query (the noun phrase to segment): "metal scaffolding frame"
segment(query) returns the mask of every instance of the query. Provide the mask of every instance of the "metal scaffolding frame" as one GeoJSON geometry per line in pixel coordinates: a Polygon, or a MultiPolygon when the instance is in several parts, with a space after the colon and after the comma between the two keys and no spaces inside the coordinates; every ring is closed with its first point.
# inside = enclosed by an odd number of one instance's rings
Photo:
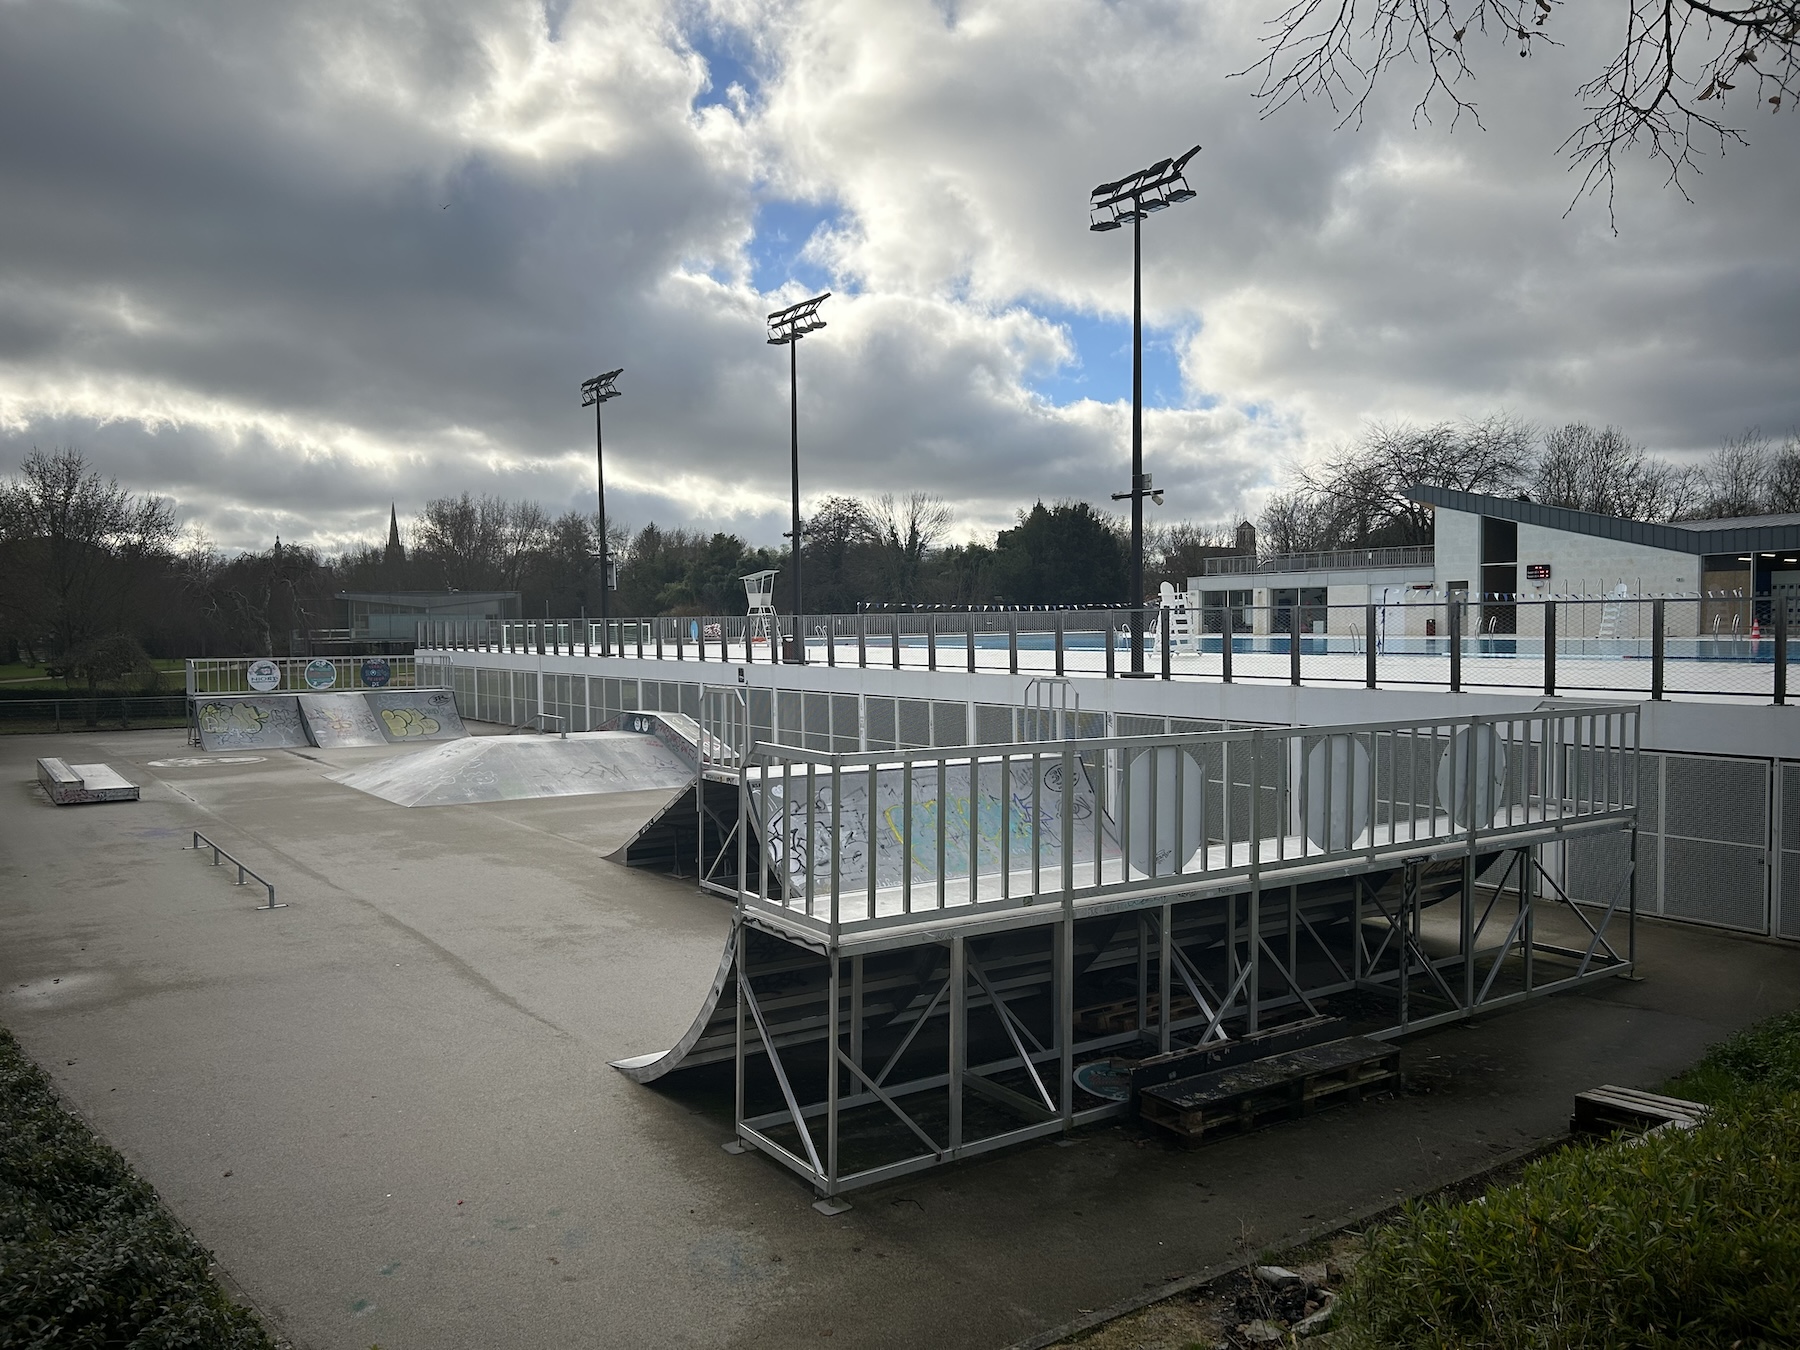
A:
{"type": "Polygon", "coordinates": [[[1635,955],[1635,707],[1558,708],[1520,714],[836,756],[750,741],[735,691],[709,691],[702,739],[719,771],[735,760],[739,799],[734,890],[714,866],[706,884],[734,897],[734,929],[711,1001],[677,1050],[620,1064],[641,1079],[708,1061],[732,1063],[735,1137],[801,1176],[826,1205],[855,1188],[1127,1113],[1128,1103],[1087,1093],[1076,1070],[1099,1057],[1174,1077],[1201,1052],[1329,1014],[1360,1033],[1389,1039],[1630,971],[1635,955]],[[1544,857],[1572,839],[1627,830],[1634,860],[1604,908],[1574,904],[1544,857]],[[1538,931],[1552,908],[1581,936],[1570,946],[1538,931]]]}

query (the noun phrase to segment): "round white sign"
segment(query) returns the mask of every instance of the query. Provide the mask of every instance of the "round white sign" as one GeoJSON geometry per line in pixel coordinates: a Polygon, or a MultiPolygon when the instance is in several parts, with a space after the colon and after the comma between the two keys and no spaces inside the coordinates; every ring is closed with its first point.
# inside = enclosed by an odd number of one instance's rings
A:
{"type": "Polygon", "coordinates": [[[246,671],[246,681],[252,690],[259,692],[268,692],[276,689],[280,686],[282,678],[281,670],[273,661],[266,659],[258,659],[250,663],[246,671]]]}
{"type": "Polygon", "coordinates": [[[333,662],[319,657],[309,662],[304,671],[304,677],[309,687],[316,690],[329,689],[336,683],[336,668],[333,662]]]}

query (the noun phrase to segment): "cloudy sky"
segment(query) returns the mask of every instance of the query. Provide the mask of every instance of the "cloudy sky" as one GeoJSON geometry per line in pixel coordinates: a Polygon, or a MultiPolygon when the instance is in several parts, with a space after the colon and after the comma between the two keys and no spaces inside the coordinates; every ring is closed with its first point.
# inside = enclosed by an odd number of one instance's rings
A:
{"type": "Polygon", "coordinates": [[[991,530],[1036,497],[1104,500],[1128,475],[1130,234],[1090,234],[1084,206],[1092,185],[1202,142],[1188,175],[1199,196],[1145,226],[1147,457],[1174,520],[1252,513],[1285,469],[1377,418],[1439,419],[1505,408],[1541,421],[1609,421],[1664,453],[1700,453],[1753,423],[1780,432],[1800,422],[1800,150],[1792,118],[1739,110],[1752,146],[1703,163],[1690,203],[1635,161],[1619,181],[1617,234],[1602,203],[1567,208],[1574,185],[1556,147],[1580,118],[1574,90],[1616,43],[1616,0],[1557,11],[1563,46],[1521,62],[1501,44],[1479,49],[1481,127],[1413,124],[1418,77],[1400,68],[1354,131],[1317,106],[1261,119],[1243,68],[1275,3],[1069,0],[306,0],[0,0],[0,471],[33,447],[75,447],[131,488],[165,494],[221,548],[265,548],[275,535],[334,548],[384,531],[387,510],[466,490],[592,509],[593,423],[578,403],[582,378],[621,365],[624,397],[606,407],[609,508],[617,522],[706,525],[778,543],[787,494],[787,353],[764,344],[766,312],[826,288],[829,327],[800,346],[804,494],[936,491],[956,508],[959,535],[991,530]]]}

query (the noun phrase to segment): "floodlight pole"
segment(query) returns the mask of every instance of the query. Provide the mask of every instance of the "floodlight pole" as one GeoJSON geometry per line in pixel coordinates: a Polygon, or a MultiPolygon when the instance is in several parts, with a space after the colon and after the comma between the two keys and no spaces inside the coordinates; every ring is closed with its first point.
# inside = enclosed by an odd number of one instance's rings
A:
{"type": "Polygon", "coordinates": [[[1091,229],[1097,233],[1117,229],[1128,214],[1133,230],[1133,345],[1131,453],[1131,484],[1128,492],[1112,494],[1115,501],[1130,498],[1132,552],[1129,589],[1130,663],[1129,678],[1148,678],[1144,663],[1144,534],[1143,505],[1146,495],[1161,504],[1162,497],[1143,470],[1143,418],[1141,228],[1144,215],[1195,197],[1184,176],[1185,165],[1202,148],[1197,145],[1176,159],[1167,159],[1114,182],[1099,185],[1090,195],[1091,229]]]}
{"type": "Polygon", "coordinates": [[[600,619],[602,627],[601,655],[610,656],[610,558],[604,497],[604,466],[601,410],[604,403],[622,393],[612,385],[622,372],[620,368],[585,381],[582,385],[583,406],[592,405],[595,411],[598,524],[599,531],[600,593],[600,619]]]}
{"type": "Polygon", "coordinates": [[[1144,212],[1139,209],[1133,211],[1133,362],[1131,470],[1132,476],[1131,509],[1132,558],[1129,597],[1130,611],[1130,677],[1144,679],[1144,517],[1142,422],[1143,399],[1142,380],[1141,230],[1144,212]]]}
{"type": "Polygon", "coordinates": [[[801,631],[803,608],[800,497],[798,459],[797,376],[797,357],[798,335],[787,343],[790,353],[790,453],[791,475],[791,558],[793,609],[795,617],[795,656],[798,663],[805,664],[804,635],[801,631]]]}
{"type": "Polygon", "coordinates": [[[792,501],[791,558],[795,643],[794,662],[805,664],[805,645],[801,550],[802,546],[798,458],[797,353],[794,349],[803,335],[826,326],[817,314],[818,308],[831,294],[827,292],[768,316],[768,345],[788,345],[790,349],[790,456],[792,501]]]}

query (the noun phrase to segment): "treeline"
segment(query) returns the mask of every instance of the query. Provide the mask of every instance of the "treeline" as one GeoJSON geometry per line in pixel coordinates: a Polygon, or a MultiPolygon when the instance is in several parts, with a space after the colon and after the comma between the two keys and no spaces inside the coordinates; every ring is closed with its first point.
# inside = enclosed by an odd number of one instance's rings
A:
{"type": "MultiPolygon", "coordinates": [[[[0,484],[0,657],[60,667],[74,684],[96,688],[153,684],[149,657],[304,654],[316,638],[345,624],[340,591],[518,591],[523,617],[568,617],[600,610],[599,537],[595,517],[572,511],[553,517],[534,502],[463,495],[431,500],[404,535],[333,554],[277,541],[267,550],[224,555],[196,534],[181,535],[173,504],[104,482],[74,449],[26,455],[16,476],[0,484]]],[[[1732,439],[1701,464],[1680,465],[1651,454],[1619,430],[1576,423],[1546,430],[1512,417],[1494,416],[1457,423],[1379,425],[1292,475],[1292,488],[1268,499],[1254,546],[1262,554],[1432,543],[1432,512],[1406,495],[1420,483],[1654,521],[1800,512],[1800,434],[1779,442],[1755,430],[1732,439]]],[[[827,497],[802,524],[801,569],[808,612],[852,612],[863,606],[1108,605],[1127,599],[1130,551],[1124,522],[1081,501],[1036,502],[990,541],[949,542],[952,509],[928,493],[897,498],[827,497]]],[[[612,522],[608,547],[620,573],[609,607],[618,616],[742,614],[746,573],[777,569],[777,606],[791,607],[788,550],[753,547],[737,535],[646,525],[633,533],[612,522]]],[[[1147,534],[1146,591],[1203,573],[1206,560],[1251,545],[1231,524],[1174,523],[1147,534]]]]}
{"type": "Polygon", "coordinates": [[[1497,415],[1458,423],[1377,425],[1315,463],[1293,471],[1294,487],[1269,499],[1260,521],[1260,551],[1270,553],[1430,544],[1432,540],[1432,512],[1406,495],[1410,488],[1423,484],[1488,495],[1523,496],[1536,503],[1649,521],[1708,519],[1800,511],[1800,435],[1792,432],[1780,443],[1755,428],[1731,439],[1702,464],[1681,465],[1652,454],[1617,428],[1574,423],[1546,430],[1521,419],[1497,415]]]}

